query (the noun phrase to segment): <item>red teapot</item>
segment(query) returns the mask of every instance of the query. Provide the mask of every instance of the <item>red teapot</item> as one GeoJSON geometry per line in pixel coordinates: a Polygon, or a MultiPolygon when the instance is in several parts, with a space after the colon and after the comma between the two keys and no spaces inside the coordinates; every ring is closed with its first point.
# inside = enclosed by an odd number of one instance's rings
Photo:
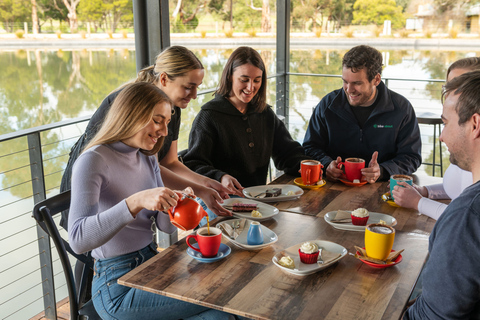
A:
{"type": "Polygon", "coordinates": [[[207,216],[207,212],[204,210],[202,206],[191,197],[185,194],[183,194],[179,199],[176,206],[172,207],[168,210],[168,213],[171,223],[178,228],[184,231],[194,229],[200,222],[203,217],[207,216]]]}

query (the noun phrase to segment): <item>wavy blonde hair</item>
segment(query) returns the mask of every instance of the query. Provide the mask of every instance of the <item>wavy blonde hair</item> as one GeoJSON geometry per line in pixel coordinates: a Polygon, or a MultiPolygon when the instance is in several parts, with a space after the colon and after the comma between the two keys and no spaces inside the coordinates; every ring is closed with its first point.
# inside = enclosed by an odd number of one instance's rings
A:
{"type": "Polygon", "coordinates": [[[200,69],[204,69],[203,65],[193,52],[182,46],[172,46],[167,48],[156,57],[156,61],[154,65],[145,68],[140,71],[135,82],[144,82],[157,83],[161,74],[165,72],[168,78],[172,81],[179,77],[185,76],[189,71],[200,69]]]}
{"type": "MultiPolygon", "coordinates": [[[[128,83],[115,99],[111,106],[101,127],[97,133],[87,145],[84,150],[85,151],[96,145],[108,144],[124,140],[133,136],[149,124],[153,116],[155,106],[161,103],[168,103],[173,109],[173,104],[170,98],[160,89],[155,84],[144,82],[128,83]]],[[[165,137],[160,137],[152,150],[146,150],[140,149],[141,152],[147,155],[155,155],[162,147],[165,137]]]]}

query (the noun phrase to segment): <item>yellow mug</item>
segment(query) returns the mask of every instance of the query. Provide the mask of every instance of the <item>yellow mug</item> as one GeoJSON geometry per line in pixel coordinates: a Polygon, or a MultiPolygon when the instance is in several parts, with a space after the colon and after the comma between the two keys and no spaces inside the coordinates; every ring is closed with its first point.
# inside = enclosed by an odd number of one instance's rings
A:
{"type": "Polygon", "coordinates": [[[365,247],[367,256],[376,259],[381,260],[385,260],[391,252],[393,246],[395,235],[395,229],[390,226],[385,225],[381,224],[368,224],[365,230],[365,247]]]}

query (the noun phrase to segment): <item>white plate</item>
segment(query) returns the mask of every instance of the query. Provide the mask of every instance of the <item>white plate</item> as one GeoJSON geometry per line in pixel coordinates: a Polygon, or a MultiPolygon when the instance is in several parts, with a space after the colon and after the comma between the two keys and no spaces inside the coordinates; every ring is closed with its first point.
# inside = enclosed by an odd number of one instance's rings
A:
{"type": "Polygon", "coordinates": [[[243,189],[243,194],[249,199],[264,202],[275,202],[292,200],[297,199],[302,195],[303,195],[304,191],[300,188],[294,185],[265,185],[261,186],[256,186],[243,189]],[[256,198],[254,196],[266,191],[267,189],[271,189],[273,188],[281,188],[282,190],[280,195],[276,197],[256,198]],[[288,191],[293,191],[296,195],[287,196],[288,191]]]}
{"type": "Polygon", "coordinates": [[[310,242],[314,242],[320,249],[324,249],[328,251],[340,254],[342,255],[336,259],[331,261],[324,264],[305,264],[300,261],[298,250],[305,241],[303,242],[288,248],[283,251],[276,254],[272,259],[273,263],[284,271],[295,275],[304,276],[312,274],[317,272],[328,267],[342,259],[347,253],[347,250],[342,246],[338,244],[328,241],[318,240],[306,240],[310,242]],[[292,269],[281,266],[278,262],[284,255],[290,256],[294,260],[295,268],[296,269],[292,269]]]}
{"type": "MultiPolygon", "coordinates": [[[[337,211],[333,211],[325,214],[324,218],[326,222],[332,226],[337,229],[351,231],[357,231],[364,232],[366,226],[360,226],[354,225],[350,222],[346,223],[339,223],[331,222],[336,215],[337,211]]],[[[373,223],[379,223],[381,219],[386,222],[388,225],[393,227],[397,224],[397,220],[393,217],[389,215],[373,212],[369,212],[369,218],[366,225],[373,223]]],[[[346,212],[351,212],[350,210],[346,212]]]]}
{"type": "MultiPolygon", "coordinates": [[[[249,250],[257,250],[268,246],[274,243],[278,240],[278,236],[274,232],[268,228],[260,224],[263,235],[263,240],[264,240],[263,244],[259,245],[248,245],[247,238],[248,231],[250,224],[254,221],[246,219],[245,228],[235,240],[230,238],[227,234],[223,234],[224,237],[234,244],[244,249],[249,250]]],[[[233,219],[229,220],[223,221],[217,224],[217,227],[222,224],[229,224],[231,227],[233,222],[241,220],[239,219],[233,219]]]]}
{"type": "Polygon", "coordinates": [[[223,206],[233,206],[234,203],[239,203],[256,204],[258,208],[257,210],[262,213],[262,217],[252,217],[250,212],[233,212],[232,210],[234,216],[240,218],[244,218],[256,221],[262,221],[267,220],[272,218],[279,213],[278,209],[270,205],[253,200],[240,198],[232,198],[224,200],[223,206]]]}

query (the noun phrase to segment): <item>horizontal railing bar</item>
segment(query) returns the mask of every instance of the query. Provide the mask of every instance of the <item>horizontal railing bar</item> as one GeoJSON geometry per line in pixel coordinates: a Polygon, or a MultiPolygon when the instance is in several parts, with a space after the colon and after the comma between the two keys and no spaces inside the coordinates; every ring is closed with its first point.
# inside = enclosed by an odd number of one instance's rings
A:
{"type": "Polygon", "coordinates": [[[13,220],[26,215],[29,214],[31,215],[32,213],[31,211],[27,211],[27,212],[20,214],[17,215],[11,218],[0,222],[0,226],[2,224],[13,220]]]}
{"type": "MultiPolygon", "coordinates": [[[[36,254],[35,255],[28,258],[20,262],[15,265],[8,268],[4,270],[0,271],[0,274],[4,272],[21,264],[29,260],[39,256],[42,253],[38,252],[40,253],[36,254]]],[[[36,269],[39,270],[43,267],[38,268],[40,269],[36,269]]]]}
{"type": "Polygon", "coordinates": [[[26,197],[22,198],[21,198],[12,202],[5,204],[0,206],[0,209],[7,206],[15,203],[21,201],[25,200],[29,198],[32,198],[33,196],[33,194],[26,197]]]}
{"type": "MultiPolygon", "coordinates": [[[[445,82],[445,80],[441,79],[418,79],[400,78],[386,77],[382,77],[382,80],[404,81],[408,81],[429,82],[445,82]]],[[[288,75],[300,76],[304,76],[325,77],[332,77],[339,78],[343,77],[341,75],[321,74],[300,73],[290,73],[289,71],[288,75]]]]}
{"type": "Polygon", "coordinates": [[[55,159],[66,156],[70,155],[67,153],[63,154],[62,154],[54,157],[48,158],[43,159],[43,162],[45,162],[55,159]]]}
{"type": "Polygon", "coordinates": [[[29,148],[27,149],[26,149],[14,152],[7,154],[1,155],[0,158],[12,155],[19,153],[26,152],[30,151],[30,148],[29,148]]]}
{"type": "Polygon", "coordinates": [[[36,239],[32,241],[25,244],[20,247],[18,247],[13,250],[7,252],[1,255],[0,256],[1,257],[5,256],[15,251],[16,250],[31,244],[38,241],[38,239],[36,239]]]}
{"type": "Polygon", "coordinates": [[[90,114],[89,116],[85,116],[72,119],[65,120],[58,122],[27,129],[20,130],[12,133],[5,134],[0,136],[0,142],[2,142],[13,139],[29,135],[37,132],[41,132],[51,130],[57,128],[82,122],[87,121],[91,118],[90,114]]]}
{"type": "Polygon", "coordinates": [[[18,309],[12,313],[8,315],[4,318],[2,319],[7,319],[9,317],[31,305],[39,300],[44,298],[46,294],[42,295],[40,297],[25,305],[19,309],[18,309]]]}
{"type": "Polygon", "coordinates": [[[7,284],[2,287],[0,287],[0,291],[1,290],[10,285],[20,280],[29,275],[34,273],[35,272],[39,271],[42,268],[37,268],[39,269],[36,269],[30,272],[23,275],[17,279],[7,284]]]}
{"type": "Polygon", "coordinates": [[[63,139],[62,139],[48,143],[42,145],[42,147],[49,146],[47,145],[57,144],[64,141],[75,139],[80,137],[82,135],[79,135],[71,137],[63,139]]]}
{"type": "MultiPolygon", "coordinates": [[[[56,174],[60,172],[61,172],[65,171],[62,169],[60,170],[58,170],[44,175],[45,177],[50,176],[56,174]]],[[[47,189],[46,191],[48,191],[47,189]]]]}
{"type": "Polygon", "coordinates": [[[14,296],[7,300],[2,303],[0,303],[0,307],[1,306],[6,303],[19,296],[30,290],[31,290],[35,287],[42,284],[44,282],[48,280],[49,279],[45,279],[43,280],[39,283],[35,284],[29,288],[28,288],[25,290],[14,296]]]}
{"type": "Polygon", "coordinates": [[[12,171],[18,170],[24,168],[29,167],[32,165],[29,164],[19,167],[11,169],[6,171],[0,172],[0,174],[4,174],[12,171]]]}
{"type": "Polygon", "coordinates": [[[32,182],[34,180],[32,179],[30,180],[29,180],[19,183],[15,185],[12,185],[2,189],[0,189],[0,191],[2,191],[16,187],[22,185],[26,183],[32,182]]]}
{"type": "Polygon", "coordinates": [[[36,227],[36,223],[35,225],[29,227],[25,229],[21,230],[6,237],[0,239],[0,241],[2,241],[9,238],[19,234],[20,233],[24,232],[28,230],[36,227]]]}

